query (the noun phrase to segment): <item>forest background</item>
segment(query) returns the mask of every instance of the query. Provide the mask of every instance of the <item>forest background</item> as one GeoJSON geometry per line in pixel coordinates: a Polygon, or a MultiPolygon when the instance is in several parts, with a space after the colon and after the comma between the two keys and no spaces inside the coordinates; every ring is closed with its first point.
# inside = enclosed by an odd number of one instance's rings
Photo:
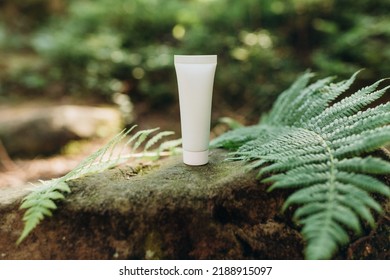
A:
{"type": "MultiPolygon", "coordinates": [[[[345,79],[359,69],[365,69],[359,76],[351,91],[388,76],[390,72],[390,2],[386,0],[241,0],[73,0],[1,0],[0,5],[0,110],[28,102],[54,104],[115,105],[121,110],[123,118],[122,126],[130,126],[136,122],[142,128],[161,127],[165,130],[180,131],[177,86],[173,62],[173,54],[218,54],[218,65],[214,89],[212,124],[213,136],[221,133],[216,128],[221,117],[229,117],[245,125],[256,123],[263,112],[268,111],[277,96],[308,68],[316,73],[317,77],[336,76],[338,80],[345,79]]],[[[42,156],[36,153],[35,158],[42,156]]]]}

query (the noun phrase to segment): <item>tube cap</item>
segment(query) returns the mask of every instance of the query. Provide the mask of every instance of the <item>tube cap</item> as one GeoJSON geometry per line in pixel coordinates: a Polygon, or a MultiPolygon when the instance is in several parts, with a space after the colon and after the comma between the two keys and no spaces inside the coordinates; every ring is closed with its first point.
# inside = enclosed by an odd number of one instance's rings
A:
{"type": "Polygon", "coordinates": [[[209,150],[198,152],[192,152],[184,150],[183,151],[183,162],[188,165],[195,166],[204,165],[208,163],[208,160],[209,150]]]}

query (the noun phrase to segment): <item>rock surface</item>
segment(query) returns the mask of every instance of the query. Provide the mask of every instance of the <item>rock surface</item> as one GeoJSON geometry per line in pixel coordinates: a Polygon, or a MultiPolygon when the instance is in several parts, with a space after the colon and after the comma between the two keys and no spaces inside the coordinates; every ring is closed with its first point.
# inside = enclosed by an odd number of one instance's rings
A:
{"type": "Polygon", "coordinates": [[[71,105],[51,106],[28,106],[8,107],[0,107],[0,138],[7,151],[10,156],[27,157],[34,157],[56,153],[69,141],[96,137],[109,136],[118,132],[121,125],[121,116],[119,110],[109,107],[96,107],[71,105]]]}
{"type": "MultiPolygon", "coordinates": [[[[46,220],[19,246],[14,245],[22,229],[21,217],[22,212],[18,210],[19,202],[26,191],[14,192],[4,189],[0,191],[0,259],[301,259],[304,246],[299,232],[291,222],[291,212],[281,214],[280,210],[287,193],[282,191],[265,192],[267,186],[260,184],[255,178],[255,174],[246,172],[241,163],[223,161],[226,152],[212,151],[209,165],[198,167],[190,167],[183,164],[180,157],[174,157],[164,161],[161,166],[146,173],[134,176],[134,170],[129,167],[123,167],[92,175],[70,182],[72,192],[60,206],[52,218],[46,220]]],[[[379,221],[379,227],[353,243],[348,248],[344,248],[337,258],[369,258],[388,259],[388,238],[389,222],[384,218],[379,221]]]]}

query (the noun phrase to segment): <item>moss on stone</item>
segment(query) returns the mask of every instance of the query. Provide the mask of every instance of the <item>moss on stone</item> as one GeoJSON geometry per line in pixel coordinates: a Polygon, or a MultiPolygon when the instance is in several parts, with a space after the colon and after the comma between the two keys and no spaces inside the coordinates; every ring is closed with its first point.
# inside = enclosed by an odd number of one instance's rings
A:
{"type": "MultiPolygon", "coordinates": [[[[242,163],[225,161],[226,152],[214,150],[210,156],[210,164],[193,168],[183,164],[180,156],[170,158],[161,162],[161,166],[143,175],[132,176],[134,170],[130,167],[122,167],[91,175],[69,182],[72,192],[59,206],[52,219],[45,219],[19,247],[14,244],[22,229],[21,213],[18,209],[20,200],[14,197],[11,203],[5,204],[0,203],[0,256],[9,259],[216,259],[302,259],[303,243],[297,228],[291,222],[292,213],[288,211],[282,215],[280,209],[288,193],[284,191],[266,192],[268,186],[258,182],[255,172],[247,172],[242,163]]],[[[340,254],[339,258],[383,258],[387,255],[382,244],[388,244],[388,236],[384,230],[378,230],[376,234],[367,234],[364,244],[372,244],[373,249],[368,253],[355,246],[352,254],[346,254],[350,247],[340,254]]],[[[385,218],[378,225],[379,229],[388,228],[385,218]]]]}

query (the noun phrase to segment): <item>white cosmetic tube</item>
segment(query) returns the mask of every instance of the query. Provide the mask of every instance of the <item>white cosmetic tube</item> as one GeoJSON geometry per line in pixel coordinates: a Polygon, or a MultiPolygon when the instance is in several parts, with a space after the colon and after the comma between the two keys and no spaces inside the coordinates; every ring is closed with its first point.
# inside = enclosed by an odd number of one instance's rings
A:
{"type": "Polygon", "coordinates": [[[204,165],[208,163],[211,114],[212,95],[213,89],[214,77],[217,64],[217,55],[188,55],[190,56],[174,55],[174,61],[177,78],[179,95],[181,127],[183,146],[183,163],[194,166],[200,165],[204,165]]]}

